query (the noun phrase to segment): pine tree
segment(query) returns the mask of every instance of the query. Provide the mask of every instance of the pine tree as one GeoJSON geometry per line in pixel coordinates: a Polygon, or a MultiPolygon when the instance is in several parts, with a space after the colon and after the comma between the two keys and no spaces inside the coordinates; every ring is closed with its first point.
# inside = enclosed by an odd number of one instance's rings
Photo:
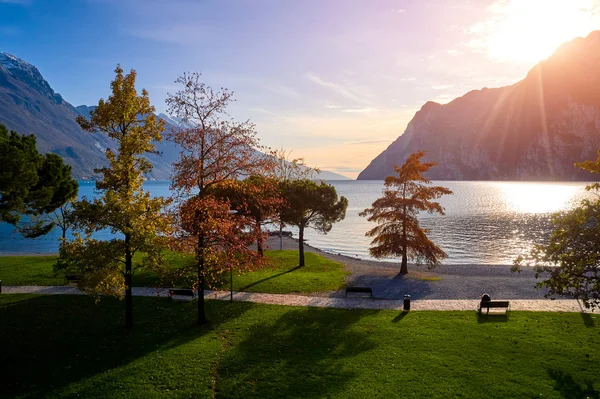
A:
{"type": "Polygon", "coordinates": [[[341,221],[345,218],[348,203],[347,199],[343,196],[338,200],[337,192],[333,186],[329,185],[324,182],[318,183],[309,179],[301,179],[299,180],[294,180],[283,183],[282,195],[284,202],[282,217],[284,223],[298,227],[299,231],[299,266],[305,266],[304,247],[304,232],[306,227],[311,227],[321,233],[325,234],[331,230],[333,223],[341,221]]]}
{"type": "Polygon", "coordinates": [[[371,255],[377,258],[381,258],[393,256],[401,256],[402,260],[400,273],[408,273],[408,259],[416,259],[420,264],[423,260],[430,268],[439,265],[440,260],[447,257],[446,253],[427,237],[428,230],[421,227],[417,217],[419,212],[423,212],[444,214],[444,210],[438,202],[431,201],[453,192],[446,188],[438,186],[430,186],[430,181],[422,175],[436,164],[434,163],[422,163],[421,159],[426,153],[421,151],[410,155],[405,163],[400,167],[394,166],[398,176],[388,176],[385,180],[385,190],[382,197],[373,202],[372,207],[365,210],[359,214],[380,225],[365,233],[370,237],[374,237],[370,251],[371,255]]]}

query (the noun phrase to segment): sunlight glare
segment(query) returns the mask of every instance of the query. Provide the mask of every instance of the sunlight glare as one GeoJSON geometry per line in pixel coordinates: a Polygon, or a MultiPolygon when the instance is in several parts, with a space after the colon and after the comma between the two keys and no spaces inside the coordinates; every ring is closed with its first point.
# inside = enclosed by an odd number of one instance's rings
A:
{"type": "Polygon", "coordinates": [[[487,52],[491,59],[515,61],[520,62],[537,62],[548,57],[563,43],[580,36],[585,36],[592,31],[600,28],[600,0],[510,0],[497,2],[490,6],[490,10],[496,17],[488,22],[487,52]]]}
{"type": "Polygon", "coordinates": [[[527,183],[516,182],[512,183],[503,183],[501,187],[504,198],[504,202],[514,211],[520,213],[543,213],[556,212],[566,208],[569,203],[576,195],[579,190],[579,186],[550,183],[527,183]]]}

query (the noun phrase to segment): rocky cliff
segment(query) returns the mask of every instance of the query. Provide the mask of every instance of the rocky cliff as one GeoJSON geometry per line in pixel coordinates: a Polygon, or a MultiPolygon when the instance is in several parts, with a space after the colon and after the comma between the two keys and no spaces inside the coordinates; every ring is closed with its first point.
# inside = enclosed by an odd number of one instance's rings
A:
{"type": "MultiPolygon", "coordinates": [[[[52,152],[62,156],[66,163],[72,166],[73,176],[79,179],[92,179],[97,177],[93,169],[107,165],[104,152],[108,148],[114,148],[115,144],[103,134],[84,132],[75,121],[79,114],[89,116],[90,107],[82,106],[75,108],[54,91],[36,67],[10,54],[0,52],[0,123],[6,125],[9,130],[14,130],[22,134],[34,134],[37,139],[38,150],[42,152],[52,152]]],[[[158,149],[162,154],[149,157],[155,169],[147,177],[157,179],[168,179],[171,172],[171,164],[178,154],[177,148],[171,143],[160,143],[158,149]]]]}
{"type": "Polygon", "coordinates": [[[588,159],[596,159],[600,143],[600,31],[594,31],[585,38],[579,38],[562,45],[551,57],[535,66],[522,81],[507,87],[473,91],[444,105],[429,101],[416,113],[403,134],[369,164],[358,176],[358,180],[378,180],[394,173],[394,164],[402,165],[411,153],[420,150],[427,151],[426,161],[438,161],[438,166],[430,170],[428,178],[440,180],[590,180],[593,176],[576,168],[572,164],[588,159]]]}

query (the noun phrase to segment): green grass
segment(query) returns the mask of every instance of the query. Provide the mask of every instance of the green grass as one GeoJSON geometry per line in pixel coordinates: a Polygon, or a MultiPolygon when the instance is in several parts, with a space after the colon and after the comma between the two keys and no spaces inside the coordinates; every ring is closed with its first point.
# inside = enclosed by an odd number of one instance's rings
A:
{"type": "MultiPolygon", "coordinates": [[[[62,276],[55,276],[53,272],[53,265],[58,260],[58,255],[48,255],[46,256],[0,256],[0,279],[3,285],[38,285],[47,286],[64,285],[68,284],[67,280],[62,276]]],[[[158,281],[158,276],[154,273],[149,271],[139,270],[133,275],[133,286],[155,286],[158,281]]],[[[168,253],[166,256],[169,263],[173,268],[182,267],[187,260],[182,255],[175,253],[168,253]]]]}
{"type": "Polygon", "coordinates": [[[195,326],[195,302],[175,301],[159,298],[134,298],[134,329],[123,330],[123,302],[106,298],[97,305],[85,296],[41,296],[0,294],[0,362],[2,366],[2,396],[25,398],[164,398],[277,398],[284,397],[381,398],[404,397],[429,398],[583,398],[600,396],[600,317],[575,314],[512,312],[509,319],[502,317],[477,318],[475,312],[412,312],[407,314],[390,311],[321,309],[207,301],[209,324],[201,328],[195,326]]]}
{"type": "MultiPolygon", "coordinates": [[[[264,269],[239,275],[234,274],[234,290],[271,293],[304,293],[325,292],[340,289],[345,286],[344,277],[349,273],[344,271],[341,263],[331,261],[319,255],[311,253],[305,253],[306,266],[298,268],[298,251],[266,251],[266,255],[272,265],[264,269]]],[[[53,276],[53,265],[57,259],[56,255],[50,256],[10,256],[0,257],[0,278],[4,285],[64,285],[68,282],[62,277],[53,276]]],[[[133,286],[152,286],[161,285],[157,275],[153,272],[140,270],[133,275],[133,286]]],[[[167,259],[172,268],[181,267],[190,260],[177,253],[168,253],[167,259]]],[[[229,290],[229,275],[224,277],[224,283],[217,287],[229,290]]]]}
{"type": "Polygon", "coordinates": [[[64,285],[67,283],[64,277],[57,277],[53,275],[53,266],[58,258],[57,254],[47,256],[0,256],[0,279],[3,285],[64,285]]]}
{"type": "MultiPolygon", "coordinates": [[[[298,268],[298,251],[285,250],[285,251],[274,250],[264,252],[271,265],[263,269],[240,275],[234,273],[233,280],[233,290],[240,291],[285,294],[292,293],[305,293],[326,292],[341,289],[346,285],[344,277],[350,273],[343,270],[343,264],[332,261],[320,255],[307,252],[305,254],[305,266],[298,268]]],[[[226,281],[219,287],[223,289],[229,289],[229,276],[226,276],[226,281]]]]}

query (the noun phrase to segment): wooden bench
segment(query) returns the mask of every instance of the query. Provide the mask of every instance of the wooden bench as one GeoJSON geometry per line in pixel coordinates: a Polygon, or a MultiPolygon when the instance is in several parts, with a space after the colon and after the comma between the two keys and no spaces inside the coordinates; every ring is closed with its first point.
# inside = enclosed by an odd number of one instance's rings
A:
{"type": "Polygon", "coordinates": [[[172,298],[176,295],[179,296],[189,296],[194,297],[194,292],[192,289],[180,288],[172,288],[170,289],[169,290],[169,297],[172,298]]]}
{"type": "Polygon", "coordinates": [[[347,287],[345,291],[345,296],[347,297],[349,292],[350,293],[354,293],[367,294],[371,297],[373,296],[371,287],[361,287],[355,286],[353,287],[347,287]]]}
{"type": "Polygon", "coordinates": [[[482,301],[481,300],[478,311],[481,315],[483,307],[487,309],[486,315],[487,313],[488,315],[490,307],[491,308],[506,308],[508,313],[508,311],[510,307],[510,302],[508,301],[482,301]]]}

